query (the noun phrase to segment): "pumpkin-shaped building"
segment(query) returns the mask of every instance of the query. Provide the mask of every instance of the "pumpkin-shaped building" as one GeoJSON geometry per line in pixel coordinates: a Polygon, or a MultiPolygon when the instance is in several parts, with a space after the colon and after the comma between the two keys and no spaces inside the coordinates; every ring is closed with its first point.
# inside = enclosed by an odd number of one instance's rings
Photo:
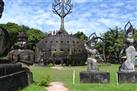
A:
{"type": "Polygon", "coordinates": [[[38,53],[36,60],[37,58],[37,62],[40,63],[42,61],[44,61],[44,63],[55,63],[55,64],[59,62],[60,63],[62,62],[60,61],[63,60],[62,64],[63,63],[65,63],[67,65],[83,65],[85,63],[87,55],[86,56],[86,51],[84,47],[83,41],[79,40],[80,39],[73,37],[75,36],[70,35],[65,31],[66,32],[62,31],[62,32],[59,31],[58,33],[54,35],[50,35],[46,38],[42,40],[36,45],[37,47],[37,55],[38,53]],[[61,59],[59,61],[56,59],[61,59]]]}
{"type": "Polygon", "coordinates": [[[65,29],[64,26],[64,20],[65,16],[71,13],[72,7],[71,0],[52,0],[54,1],[52,5],[53,13],[57,14],[61,19],[61,22],[60,29],[57,33],[49,34],[48,37],[47,37],[39,42],[36,46],[36,62],[41,63],[47,64],[48,63],[58,64],[59,63],[65,63],[67,65],[81,65],[85,64],[86,58],[87,58],[87,54],[85,49],[83,41],[79,40],[79,39],[74,37],[74,36],[68,34],[65,29]]]}

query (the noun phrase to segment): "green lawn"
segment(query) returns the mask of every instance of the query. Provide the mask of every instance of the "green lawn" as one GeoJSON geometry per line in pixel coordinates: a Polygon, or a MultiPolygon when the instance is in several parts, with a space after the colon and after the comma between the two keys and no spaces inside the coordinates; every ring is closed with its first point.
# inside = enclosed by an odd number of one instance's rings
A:
{"type": "Polygon", "coordinates": [[[24,91],[45,91],[44,88],[45,87],[39,86],[37,85],[39,84],[35,84],[41,82],[43,80],[48,76],[50,76],[50,77],[52,81],[56,81],[63,82],[66,86],[67,87],[71,90],[69,91],[137,91],[137,84],[117,84],[116,77],[116,72],[118,71],[118,67],[120,66],[116,65],[110,65],[112,66],[101,65],[100,67],[100,71],[109,71],[110,73],[110,83],[108,84],[90,84],[80,83],[79,74],[80,71],[84,71],[86,70],[86,66],[76,67],[65,67],[61,70],[52,69],[49,67],[34,67],[34,65],[31,69],[33,73],[34,81],[37,82],[33,84],[23,90],[24,91]],[[76,72],[76,77],[75,81],[76,79],[74,86],[72,80],[72,74],[74,69],[76,72]]]}

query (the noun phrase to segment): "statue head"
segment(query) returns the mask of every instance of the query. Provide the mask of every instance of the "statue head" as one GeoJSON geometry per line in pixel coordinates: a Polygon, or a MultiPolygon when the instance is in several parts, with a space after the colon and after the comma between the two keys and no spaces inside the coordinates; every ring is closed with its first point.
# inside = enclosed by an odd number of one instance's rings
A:
{"type": "Polygon", "coordinates": [[[25,49],[25,46],[26,48],[28,38],[26,32],[22,31],[20,33],[19,31],[18,38],[18,45],[20,49],[25,49]]]}
{"type": "Polygon", "coordinates": [[[134,30],[132,24],[131,25],[130,20],[125,26],[124,31],[125,29],[125,37],[130,38],[132,38],[134,33],[134,30]]]}
{"type": "Polygon", "coordinates": [[[98,40],[96,35],[97,34],[93,33],[89,36],[89,41],[86,43],[92,47],[95,47],[98,40]]]}
{"type": "Polygon", "coordinates": [[[134,43],[133,34],[134,36],[134,31],[133,27],[129,21],[125,26],[125,34],[126,42],[129,44],[133,44],[134,43]]]}

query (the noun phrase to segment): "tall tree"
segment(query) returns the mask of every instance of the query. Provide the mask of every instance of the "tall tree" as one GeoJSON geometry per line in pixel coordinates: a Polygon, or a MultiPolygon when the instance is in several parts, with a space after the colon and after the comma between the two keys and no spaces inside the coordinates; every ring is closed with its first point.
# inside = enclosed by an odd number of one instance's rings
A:
{"type": "Polygon", "coordinates": [[[28,41],[31,43],[35,44],[39,41],[45,37],[46,37],[46,34],[45,34],[39,30],[37,29],[32,28],[28,30],[27,31],[28,37],[28,41]]]}
{"type": "Polygon", "coordinates": [[[79,31],[72,36],[75,36],[77,38],[78,38],[83,41],[88,39],[88,37],[82,32],[79,31]]]}

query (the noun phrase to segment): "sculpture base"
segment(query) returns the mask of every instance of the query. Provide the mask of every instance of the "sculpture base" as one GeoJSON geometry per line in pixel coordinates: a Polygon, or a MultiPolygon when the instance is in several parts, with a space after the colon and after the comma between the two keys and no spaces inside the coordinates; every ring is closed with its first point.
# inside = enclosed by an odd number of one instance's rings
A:
{"type": "Polygon", "coordinates": [[[83,83],[109,83],[110,79],[110,73],[108,72],[94,72],[82,71],[84,72],[80,72],[80,82],[83,83]]]}
{"type": "Polygon", "coordinates": [[[137,83],[137,72],[120,72],[116,73],[118,74],[118,82],[121,83],[137,83]]]}

